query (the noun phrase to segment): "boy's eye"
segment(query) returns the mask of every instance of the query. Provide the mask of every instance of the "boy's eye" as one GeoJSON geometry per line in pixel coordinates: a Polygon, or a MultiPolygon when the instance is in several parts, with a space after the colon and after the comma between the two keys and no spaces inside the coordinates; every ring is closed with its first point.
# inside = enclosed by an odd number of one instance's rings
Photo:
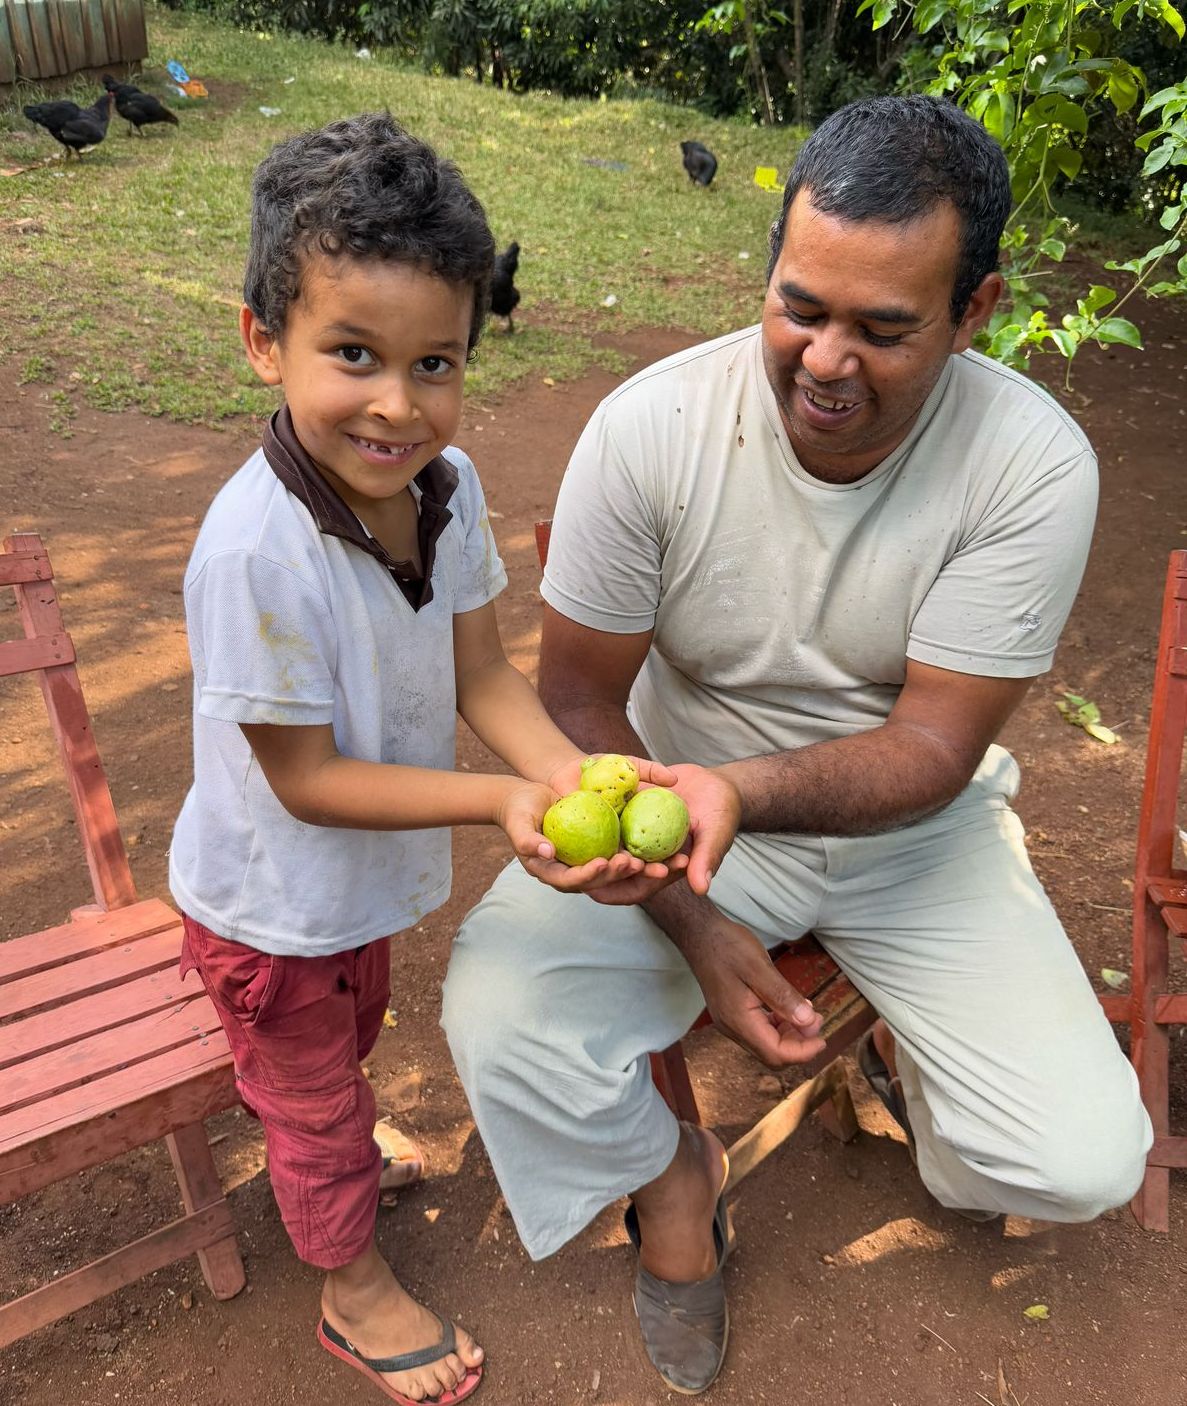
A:
{"type": "Polygon", "coordinates": [[[348,364],[355,366],[366,366],[374,364],[374,358],[368,349],[359,345],[344,345],[336,349],[336,354],[348,364]]]}
{"type": "Polygon", "coordinates": [[[452,369],[452,362],[441,356],[426,356],[420,360],[419,364],[422,370],[432,376],[442,375],[452,369]]]}

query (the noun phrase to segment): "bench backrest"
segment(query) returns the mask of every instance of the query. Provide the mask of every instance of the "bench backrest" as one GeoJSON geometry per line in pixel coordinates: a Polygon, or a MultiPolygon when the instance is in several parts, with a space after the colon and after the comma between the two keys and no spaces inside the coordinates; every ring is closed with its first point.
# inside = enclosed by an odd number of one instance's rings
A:
{"type": "Polygon", "coordinates": [[[1179,798],[1183,766],[1184,739],[1187,734],[1187,548],[1170,552],[1153,689],[1147,762],[1139,826],[1135,894],[1139,909],[1149,878],[1167,878],[1181,869],[1175,861],[1179,851],[1177,838],[1179,798]]]}
{"type": "Polygon", "coordinates": [[[138,901],[125,847],[119,830],[108,782],[96,747],[75,664],[74,645],[63,624],[53,580],[53,569],[40,535],[22,532],[5,538],[0,553],[0,587],[14,588],[25,637],[0,642],[0,677],[36,672],[60,753],[91,878],[96,903],[104,910],[122,907],[138,901]]]}

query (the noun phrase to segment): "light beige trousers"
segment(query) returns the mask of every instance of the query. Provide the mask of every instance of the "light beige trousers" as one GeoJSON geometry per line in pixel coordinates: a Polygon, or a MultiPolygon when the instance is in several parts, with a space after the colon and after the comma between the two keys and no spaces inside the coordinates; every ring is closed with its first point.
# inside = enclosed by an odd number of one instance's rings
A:
{"type": "MultiPolygon", "coordinates": [[[[923,1182],[942,1204],[1061,1221],[1084,1221],[1131,1198],[1140,1183],[1152,1133],[1133,1075],[1062,927],[1027,860],[1021,823],[1011,808],[1019,773],[1010,754],[994,746],[966,791],[941,813],[901,831],[861,838],[740,835],[713,882],[711,896],[722,911],[754,932],[768,947],[811,930],[890,1025],[895,1041],[923,1182]]],[[[684,959],[641,909],[601,906],[582,896],[561,895],[532,879],[515,862],[505,870],[459,930],[445,986],[442,1021],[478,1127],[522,1241],[534,1259],[554,1252],[608,1204],[659,1176],[674,1155],[678,1125],[650,1081],[647,1056],[682,1037],[703,1006],[701,993],[684,959]]]]}

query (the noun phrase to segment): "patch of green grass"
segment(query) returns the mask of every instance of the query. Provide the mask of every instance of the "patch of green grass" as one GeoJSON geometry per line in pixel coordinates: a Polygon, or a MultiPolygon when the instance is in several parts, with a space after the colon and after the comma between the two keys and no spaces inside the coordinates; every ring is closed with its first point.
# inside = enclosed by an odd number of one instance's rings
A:
{"type": "MultiPolygon", "coordinates": [[[[428,77],[381,54],[362,62],[350,50],[295,37],[263,35],[148,6],[151,51],[141,85],[158,92],[180,114],[180,128],[148,127],[143,138],[128,137],[117,115],[103,144],[77,161],[52,160],[2,181],[3,216],[36,221],[39,232],[0,240],[0,279],[7,289],[0,324],[0,357],[54,359],[60,379],[81,371],[77,386],[88,403],[210,423],[235,415],[268,413],[275,396],[255,381],[242,356],[236,322],[247,236],[251,171],[276,139],[354,112],[385,107],[459,166],[485,206],[500,246],[515,238],[522,246],[515,336],[489,329],[471,373],[470,395],[489,400],[523,377],[573,378],[592,365],[622,365],[597,343],[598,335],[648,325],[681,326],[710,337],[759,318],[768,229],[780,199],[753,184],[757,164],[787,169],[799,140],[796,133],[715,120],[659,101],[572,101],[537,93],[513,95],[468,81],[428,77]],[[706,141],[720,157],[718,176],[708,192],[692,185],[681,167],[679,142],[688,136],[706,141]],[[170,95],[162,69],[174,56],[207,85],[211,99],[191,104],[170,95]],[[278,118],[260,115],[260,105],[282,109],[278,118]],[[594,161],[624,162],[617,171],[594,161]]],[[[0,162],[29,165],[62,150],[45,131],[31,129],[19,107],[44,95],[25,90],[0,118],[0,162]]],[[[69,95],[90,103],[98,90],[82,84],[69,95]]]]}
{"type": "Polygon", "coordinates": [[[23,385],[41,382],[52,384],[55,378],[56,366],[52,358],[41,355],[35,354],[28,357],[22,367],[19,378],[19,384],[23,385]]]}

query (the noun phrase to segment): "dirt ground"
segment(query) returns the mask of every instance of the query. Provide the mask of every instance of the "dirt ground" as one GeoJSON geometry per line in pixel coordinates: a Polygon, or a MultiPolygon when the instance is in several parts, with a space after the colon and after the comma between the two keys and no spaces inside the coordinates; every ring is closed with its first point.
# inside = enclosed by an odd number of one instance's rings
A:
{"type": "MultiPolygon", "coordinates": [[[[904,1147],[854,1075],[864,1133],[844,1147],[812,1122],[742,1185],[733,1204],[740,1249],[727,1270],[734,1334],[714,1402],[880,1403],[884,1406],[1127,1406],[1131,1402],[1187,1403],[1187,1345],[1181,1327],[1187,1275],[1187,1176],[1173,1180],[1171,1235],[1143,1234],[1124,1210],[1087,1227],[973,1226],[932,1204],[914,1175],[904,1147]],[[1046,1322],[1023,1316],[1034,1303],[1050,1307],[1046,1322]]],[[[1033,856],[1089,972],[1129,968],[1128,900],[1158,607],[1167,550],[1187,544],[1182,452],[1187,432],[1187,340],[1180,307],[1153,305],[1139,312],[1149,351],[1090,354],[1067,401],[1099,448],[1104,486],[1095,553],[1053,673],[1035,688],[1007,732],[1026,777],[1021,803],[1033,856]],[[1092,697],[1123,742],[1106,748],[1063,723],[1053,704],[1063,687],[1092,697]]],[[[189,682],[179,583],[205,504],[255,443],[249,426],[221,433],[125,415],[78,414],[69,441],[52,433],[45,387],[16,385],[13,370],[0,367],[0,530],[38,529],[51,545],[67,619],[141,893],[166,897],[166,845],[189,778],[189,682]]],[[[454,897],[398,945],[393,974],[397,1028],[384,1031],[369,1068],[379,1099],[427,1148],[429,1177],[380,1218],[380,1242],[411,1290],[470,1325],[489,1350],[484,1402],[633,1405],[672,1400],[642,1358],[629,1299],[633,1260],[613,1208],[555,1258],[533,1266],[520,1247],[471,1122],[437,1022],[439,985],[455,926],[504,861],[500,837],[471,829],[457,834],[454,897]]],[[[44,1406],[153,1402],[158,1406],[378,1401],[371,1387],[320,1352],[314,1339],[319,1277],[294,1261],[270,1195],[257,1128],[233,1111],[209,1125],[245,1252],[250,1287],[233,1302],[213,1302],[193,1261],[174,1265],[0,1355],[0,1402],[44,1406]]],[[[591,409],[615,382],[602,373],[568,386],[530,385],[490,410],[469,412],[460,442],[477,460],[510,574],[501,623],[515,661],[533,669],[539,616],[532,522],[549,513],[568,452],[591,409]]],[[[59,922],[89,892],[35,685],[0,696],[0,939],[59,922]]],[[[176,1193],[163,1147],[125,1157],[0,1211],[0,1296],[23,1292],[176,1214],[176,1193]]],[[[710,1031],[688,1042],[704,1113],[729,1141],[798,1078],[771,1076],[710,1031]]],[[[692,340],[667,331],[623,340],[640,366],[692,340]]],[[[462,764],[483,766],[482,749],[463,736],[462,764]]],[[[0,609],[0,637],[17,632],[9,600],[0,609]]],[[[1175,1088],[1182,1106],[1187,1083],[1180,1044],[1175,1088]]]]}

